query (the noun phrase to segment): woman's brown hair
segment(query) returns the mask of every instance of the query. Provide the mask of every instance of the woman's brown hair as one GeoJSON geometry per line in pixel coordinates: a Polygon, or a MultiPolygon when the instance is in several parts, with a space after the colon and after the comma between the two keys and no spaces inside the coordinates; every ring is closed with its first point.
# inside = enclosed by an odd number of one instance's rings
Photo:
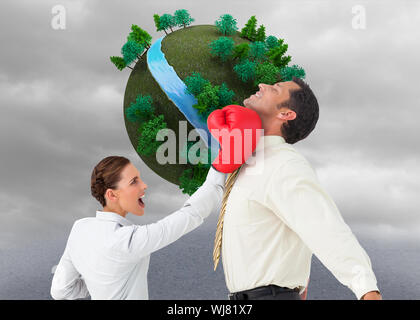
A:
{"type": "Polygon", "coordinates": [[[121,172],[130,161],[126,158],[121,156],[110,156],[103,159],[97,164],[93,170],[91,177],[91,192],[92,196],[98,200],[104,208],[106,206],[105,193],[107,189],[117,189],[118,182],[121,180],[121,172]]]}

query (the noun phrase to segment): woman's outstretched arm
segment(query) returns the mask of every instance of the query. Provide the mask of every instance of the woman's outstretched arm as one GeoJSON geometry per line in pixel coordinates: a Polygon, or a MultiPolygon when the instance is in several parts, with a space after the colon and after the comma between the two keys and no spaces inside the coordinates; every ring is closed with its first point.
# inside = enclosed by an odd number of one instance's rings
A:
{"type": "Polygon", "coordinates": [[[170,244],[202,224],[205,218],[221,207],[222,196],[223,197],[226,174],[217,171],[211,167],[210,168],[204,184],[184,203],[183,207],[164,218],[154,223],[146,225],[134,225],[119,228],[116,232],[117,236],[113,248],[127,256],[128,259],[135,261],[170,244]]]}

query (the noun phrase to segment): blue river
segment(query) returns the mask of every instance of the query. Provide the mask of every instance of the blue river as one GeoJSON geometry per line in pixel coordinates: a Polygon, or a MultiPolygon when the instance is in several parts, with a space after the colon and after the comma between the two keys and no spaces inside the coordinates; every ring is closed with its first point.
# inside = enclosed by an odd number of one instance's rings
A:
{"type": "Polygon", "coordinates": [[[150,47],[147,53],[147,62],[148,68],[152,75],[166,95],[183,114],[195,129],[203,129],[198,131],[207,148],[211,149],[212,160],[217,156],[219,148],[219,144],[210,133],[207,126],[207,123],[201,119],[197,110],[192,106],[198,102],[193,95],[185,93],[186,85],[178,76],[173,67],[169,65],[161,49],[161,44],[163,37],[161,37],[150,47]],[[208,147],[210,143],[211,148],[208,147]]]}

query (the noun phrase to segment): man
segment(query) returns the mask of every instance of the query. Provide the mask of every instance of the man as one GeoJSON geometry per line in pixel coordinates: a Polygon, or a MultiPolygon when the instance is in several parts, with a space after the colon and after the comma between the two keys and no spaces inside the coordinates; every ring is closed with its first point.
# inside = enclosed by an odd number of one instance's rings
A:
{"type": "Polygon", "coordinates": [[[318,119],[319,110],[317,100],[308,85],[300,79],[293,77],[293,81],[281,82],[272,85],[260,84],[258,92],[243,101],[245,107],[257,112],[261,119],[264,134],[258,142],[255,152],[257,159],[253,164],[243,164],[227,199],[222,232],[222,259],[226,283],[230,292],[229,299],[300,299],[300,295],[305,291],[309,278],[312,253],[326,266],[341,283],[349,287],[359,299],[381,299],[369,258],[341,216],[333,201],[320,185],[314,171],[304,157],[293,148],[293,144],[307,137],[314,128],[318,119]],[[258,159],[263,160],[263,169],[257,174],[250,174],[248,170],[258,164],[258,159]]]}

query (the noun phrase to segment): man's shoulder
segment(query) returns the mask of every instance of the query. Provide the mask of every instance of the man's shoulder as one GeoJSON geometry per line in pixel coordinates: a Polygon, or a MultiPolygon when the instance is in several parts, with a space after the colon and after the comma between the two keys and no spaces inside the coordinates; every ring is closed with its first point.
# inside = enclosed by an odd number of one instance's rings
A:
{"type": "Polygon", "coordinates": [[[274,161],[275,161],[280,165],[286,164],[290,165],[294,163],[303,163],[301,164],[306,165],[310,166],[310,165],[306,158],[294,147],[290,144],[286,143],[284,143],[273,150],[273,155],[274,161]]]}
{"type": "Polygon", "coordinates": [[[273,160],[277,163],[276,168],[276,174],[283,175],[301,175],[305,174],[316,175],[315,171],[310,163],[303,154],[302,154],[295,148],[291,145],[286,143],[276,149],[273,160]]]}

